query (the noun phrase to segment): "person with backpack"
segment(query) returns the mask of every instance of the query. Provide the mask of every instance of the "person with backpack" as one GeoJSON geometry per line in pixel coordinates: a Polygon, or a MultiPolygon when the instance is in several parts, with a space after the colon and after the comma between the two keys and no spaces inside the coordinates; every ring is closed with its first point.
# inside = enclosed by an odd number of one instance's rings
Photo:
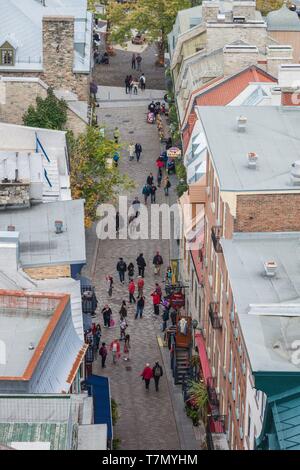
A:
{"type": "Polygon", "coordinates": [[[136,260],[138,268],[138,273],[143,279],[144,277],[144,275],[146,264],[145,260],[143,256],[143,253],[141,253],[137,258],[136,260]]]}
{"type": "Polygon", "coordinates": [[[144,72],[140,77],[140,82],[141,90],[145,90],[146,88],[146,78],[144,74],[144,72]]]}
{"type": "Polygon", "coordinates": [[[147,363],[144,369],[140,375],[145,382],[145,387],[149,392],[149,386],[151,378],[153,378],[153,371],[151,368],[149,363],[147,363]]]}
{"type": "Polygon", "coordinates": [[[169,189],[171,186],[171,184],[167,175],[164,179],[164,190],[165,196],[168,196],[169,194],[169,189]]]}
{"type": "Polygon", "coordinates": [[[118,152],[115,152],[114,157],[113,155],[113,160],[115,167],[118,167],[118,164],[120,156],[118,152]]]}
{"type": "Polygon", "coordinates": [[[160,274],[160,270],[162,265],[163,265],[163,259],[159,252],[157,250],[156,254],[153,259],[154,270],[154,274],[160,274]]]}
{"type": "Polygon", "coordinates": [[[145,184],[142,190],[142,194],[144,195],[144,201],[146,205],[147,203],[147,201],[150,194],[150,188],[148,184],[145,184]]]}
{"type": "Polygon", "coordinates": [[[130,282],[133,279],[134,275],[134,268],[135,268],[133,263],[131,262],[128,266],[127,271],[128,269],[128,276],[130,282]]]}
{"type": "Polygon", "coordinates": [[[144,308],[145,304],[145,297],[143,295],[139,295],[138,300],[137,298],[137,303],[135,319],[139,318],[138,317],[142,318],[144,308]]]}
{"type": "Polygon", "coordinates": [[[137,162],[139,162],[142,151],[142,147],[140,143],[136,143],[135,146],[135,151],[137,162]]]}
{"type": "Polygon", "coordinates": [[[158,393],[159,389],[158,387],[160,378],[163,376],[163,370],[158,361],[156,361],[154,366],[152,370],[152,374],[154,379],[155,384],[155,388],[158,393]]]}
{"type": "Polygon", "coordinates": [[[112,315],[112,311],[110,307],[109,307],[107,303],[102,310],[103,319],[104,323],[104,327],[110,327],[111,317],[112,315]]]}
{"type": "Polygon", "coordinates": [[[124,258],[119,258],[119,263],[118,261],[117,266],[116,268],[119,274],[120,280],[120,281],[123,285],[125,281],[125,273],[127,270],[127,266],[123,259],[124,258]]]}
{"type": "Polygon", "coordinates": [[[101,356],[102,364],[101,363],[102,367],[103,368],[107,367],[105,365],[105,364],[108,352],[106,347],[106,343],[103,342],[101,347],[99,351],[99,355],[101,356]]]}
{"type": "Polygon", "coordinates": [[[128,288],[129,296],[129,302],[132,303],[136,303],[136,300],[134,296],[135,290],[135,284],[133,279],[132,279],[129,284],[128,288]]]}

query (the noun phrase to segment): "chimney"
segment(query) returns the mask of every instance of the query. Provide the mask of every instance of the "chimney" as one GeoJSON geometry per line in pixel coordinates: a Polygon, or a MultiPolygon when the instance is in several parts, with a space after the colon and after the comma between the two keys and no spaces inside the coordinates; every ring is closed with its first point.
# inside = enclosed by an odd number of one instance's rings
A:
{"type": "Polygon", "coordinates": [[[282,87],[281,90],[281,105],[284,106],[300,106],[300,87],[282,87]]]}
{"type": "Polygon", "coordinates": [[[15,226],[13,225],[8,225],[7,227],[7,231],[10,232],[14,232],[15,230],[15,226]]]}
{"type": "Polygon", "coordinates": [[[219,9],[220,5],[219,6],[219,1],[215,0],[210,0],[212,1],[203,1],[202,4],[202,17],[204,22],[217,22],[218,20],[219,9]]]}
{"type": "Polygon", "coordinates": [[[59,220],[56,220],[55,223],[55,232],[56,234],[60,234],[63,233],[63,221],[59,220]]]}
{"type": "Polygon", "coordinates": [[[295,186],[298,185],[300,185],[300,160],[296,160],[291,166],[292,167],[291,170],[290,174],[291,180],[291,184],[295,186]]]}
{"type": "Polygon", "coordinates": [[[248,155],[248,168],[252,169],[256,169],[257,165],[258,155],[254,152],[249,152],[248,155]]]}
{"type": "Polygon", "coordinates": [[[266,261],[264,264],[265,273],[267,277],[273,277],[275,276],[277,271],[277,267],[278,267],[276,262],[274,261],[266,261]]]}
{"type": "Polygon", "coordinates": [[[247,121],[247,117],[240,115],[242,116],[237,117],[237,128],[238,132],[245,132],[246,130],[247,121]]]}

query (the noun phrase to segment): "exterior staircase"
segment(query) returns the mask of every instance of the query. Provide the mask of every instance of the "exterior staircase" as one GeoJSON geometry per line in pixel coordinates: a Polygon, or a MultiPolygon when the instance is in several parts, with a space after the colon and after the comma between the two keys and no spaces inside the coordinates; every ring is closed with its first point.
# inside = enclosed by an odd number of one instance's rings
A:
{"type": "Polygon", "coordinates": [[[176,348],[175,353],[176,361],[175,380],[175,384],[182,384],[184,380],[184,379],[188,374],[190,370],[190,349],[180,348],[176,348]]]}
{"type": "Polygon", "coordinates": [[[43,198],[44,202],[49,202],[58,200],[60,196],[60,188],[59,175],[58,166],[56,158],[52,158],[49,155],[50,161],[49,163],[43,154],[43,166],[46,171],[47,176],[52,186],[50,186],[44,173],[43,182],[44,180],[43,187],[43,198]]]}

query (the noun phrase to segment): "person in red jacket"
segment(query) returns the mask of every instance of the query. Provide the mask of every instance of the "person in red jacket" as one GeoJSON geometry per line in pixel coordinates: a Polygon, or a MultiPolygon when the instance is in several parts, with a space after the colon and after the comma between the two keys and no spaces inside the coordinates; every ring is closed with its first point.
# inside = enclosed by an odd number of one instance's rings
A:
{"type": "Polygon", "coordinates": [[[138,288],[138,294],[140,297],[143,296],[144,280],[141,275],[140,277],[139,275],[137,284],[138,288]]]}
{"type": "Polygon", "coordinates": [[[135,284],[133,280],[134,279],[132,279],[129,284],[128,290],[129,292],[129,302],[132,303],[136,303],[136,300],[134,296],[135,290],[135,284]]]}
{"type": "Polygon", "coordinates": [[[151,294],[152,298],[154,307],[154,313],[155,315],[159,315],[159,307],[161,300],[161,298],[159,294],[155,291],[151,294]]]}
{"type": "Polygon", "coordinates": [[[120,344],[118,339],[116,339],[111,342],[109,349],[112,353],[113,359],[113,364],[116,364],[118,358],[119,360],[120,356],[120,344]]]}
{"type": "Polygon", "coordinates": [[[146,391],[147,390],[149,390],[149,386],[151,378],[153,378],[153,372],[152,368],[151,368],[149,363],[147,363],[142,373],[140,374],[145,382],[146,391]]]}

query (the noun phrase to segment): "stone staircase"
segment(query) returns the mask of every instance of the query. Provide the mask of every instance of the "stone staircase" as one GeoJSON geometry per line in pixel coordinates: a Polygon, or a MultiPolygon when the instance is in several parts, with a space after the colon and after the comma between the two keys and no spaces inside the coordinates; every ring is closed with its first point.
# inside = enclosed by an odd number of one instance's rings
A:
{"type": "Polygon", "coordinates": [[[49,154],[50,163],[43,154],[42,156],[43,160],[43,166],[47,173],[47,176],[51,184],[51,188],[44,174],[43,193],[43,198],[44,202],[49,202],[58,200],[60,195],[60,190],[59,173],[57,161],[55,157],[53,159],[49,154]]]}
{"type": "Polygon", "coordinates": [[[189,349],[181,348],[176,348],[175,355],[176,353],[176,369],[175,384],[182,384],[183,382],[184,377],[188,374],[190,366],[189,362],[190,358],[190,351],[189,349]]]}

